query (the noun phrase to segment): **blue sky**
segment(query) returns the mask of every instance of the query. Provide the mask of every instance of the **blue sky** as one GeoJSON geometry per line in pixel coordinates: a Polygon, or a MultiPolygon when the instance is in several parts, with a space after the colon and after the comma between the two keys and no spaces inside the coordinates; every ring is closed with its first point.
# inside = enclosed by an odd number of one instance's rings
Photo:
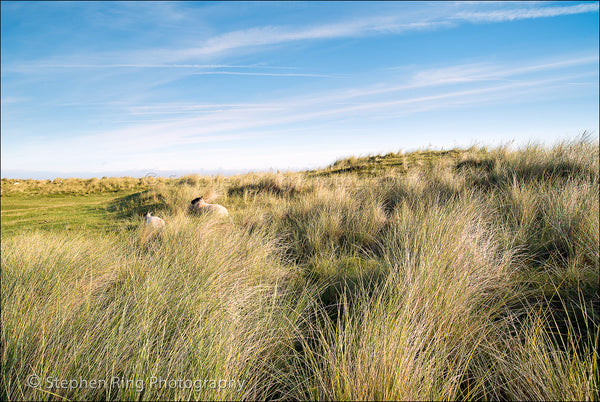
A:
{"type": "Polygon", "coordinates": [[[532,141],[550,144],[589,131],[598,134],[599,108],[599,2],[101,2],[1,2],[1,176],[23,178],[85,177],[179,173],[307,168],[325,166],[340,157],[425,148],[435,149],[532,141]]]}

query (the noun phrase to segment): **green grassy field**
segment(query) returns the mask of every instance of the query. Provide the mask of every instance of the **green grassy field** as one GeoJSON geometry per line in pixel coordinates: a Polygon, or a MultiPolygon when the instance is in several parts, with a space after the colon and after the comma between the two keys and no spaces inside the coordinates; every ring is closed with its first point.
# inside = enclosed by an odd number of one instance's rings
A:
{"type": "Polygon", "coordinates": [[[187,400],[308,399],[331,400],[599,400],[598,353],[600,339],[599,254],[599,168],[598,143],[585,138],[548,147],[533,145],[518,150],[477,148],[378,155],[340,160],[325,169],[293,173],[261,173],[224,177],[61,179],[52,181],[2,180],[2,379],[0,391],[3,400],[187,400]],[[189,215],[188,201],[200,195],[229,209],[228,218],[189,215]],[[148,210],[167,221],[163,231],[146,228],[140,216],[148,210]]]}
{"type": "Polygon", "coordinates": [[[7,235],[26,230],[50,230],[54,231],[63,230],[105,231],[118,229],[120,226],[115,213],[109,210],[110,204],[123,197],[130,195],[130,190],[116,193],[101,193],[89,195],[72,195],[8,196],[2,198],[2,207],[1,224],[3,233],[7,235]]]}

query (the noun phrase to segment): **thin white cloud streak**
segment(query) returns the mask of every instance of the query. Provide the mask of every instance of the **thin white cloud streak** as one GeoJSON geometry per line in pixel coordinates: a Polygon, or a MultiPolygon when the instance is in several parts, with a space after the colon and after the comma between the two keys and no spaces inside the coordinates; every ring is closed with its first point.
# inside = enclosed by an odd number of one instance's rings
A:
{"type": "MultiPolygon", "coordinates": [[[[218,110],[231,109],[254,109],[259,108],[258,104],[246,103],[209,104],[193,104],[171,103],[166,104],[137,106],[130,106],[127,112],[131,115],[144,115],[148,114],[152,115],[161,114],[173,114],[192,113],[213,112],[218,110]]],[[[266,104],[262,104],[262,110],[274,109],[266,104]]]]}
{"type": "Polygon", "coordinates": [[[398,22],[396,17],[375,17],[365,19],[335,24],[330,24],[313,27],[296,29],[282,26],[264,26],[226,33],[209,39],[197,48],[189,48],[174,52],[170,55],[176,59],[180,59],[217,54],[230,50],[238,48],[271,45],[295,41],[329,39],[361,36],[371,34],[385,34],[437,28],[437,27],[451,25],[449,21],[425,21],[404,23],[398,22]]]}
{"type": "Polygon", "coordinates": [[[272,73],[250,72],[242,72],[220,71],[209,71],[205,72],[198,72],[190,74],[192,75],[229,75],[252,76],[263,76],[286,77],[315,77],[328,78],[335,77],[335,75],[327,74],[296,73],[272,73]]]}
{"type": "Polygon", "coordinates": [[[576,5],[562,6],[547,6],[535,8],[524,8],[478,12],[459,12],[455,14],[453,18],[473,22],[500,22],[527,19],[544,18],[593,12],[599,11],[599,3],[585,3],[576,5]]]}
{"type": "MultiPolygon", "coordinates": [[[[124,64],[126,63],[116,64],[103,64],[99,63],[93,64],[69,64],[40,63],[27,65],[24,67],[30,66],[37,68],[58,68],[75,69],[79,68],[86,69],[117,68],[155,68],[166,69],[170,68],[185,69],[211,69],[220,68],[243,69],[259,68],[264,69],[297,69],[296,67],[284,66],[271,66],[258,64],[246,65],[216,64],[180,64],[168,63],[162,64],[134,63],[124,64]]],[[[16,71],[18,67],[9,67],[9,71],[16,71]]],[[[25,66],[20,66],[20,69],[25,66]]]]}
{"type": "MultiPolygon", "coordinates": [[[[546,63],[510,68],[504,65],[495,65],[488,63],[479,63],[422,70],[414,74],[410,83],[396,86],[386,86],[379,88],[351,90],[344,92],[341,96],[346,99],[394,92],[433,86],[466,83],[480,81],[494,81],[505,80],[509,77],[517,76],[522,74],[582,65],[597,64],[599,60],[598,56],[589,56],[565,60],[546,62],[546,63]]],[[[335,100],[330,98],[328,99],[331,101],[335,100]]]]}
{"type": "Polygon", "coordinates": [[[442,83],[456,83],[472,81],[493,80],[499,80],[514,76],[535,72],[582,65],[598,64],[600,58],[597,55],[565,60],[555,61],[540,64],[511,68],[503,66],[480,63],[447,67],[436,69],[429,69],[421,71],[414,76],[414,80],[417,85],[436,85],[442,83]]]}
{"type": "Polygon", "coordinates": [[[1,99],[0,103],[3,105],[19,103],[28,101],[29,99],[30,98],[22,97],[13,97],[9,96],[7,97],[1,98],[1,99]]]}

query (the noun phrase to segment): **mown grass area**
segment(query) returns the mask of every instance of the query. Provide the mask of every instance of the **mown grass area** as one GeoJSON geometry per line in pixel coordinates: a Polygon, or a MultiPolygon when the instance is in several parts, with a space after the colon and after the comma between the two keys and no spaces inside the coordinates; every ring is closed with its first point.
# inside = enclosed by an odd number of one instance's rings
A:
{"type": "Polygon", "coordinates": [[[31,184],[2,193],[2,398],[13,400],[71,399],[148,400],[178,399],[217,400],[277,399],[362,400],[598,400],[598,347],[600,340],[599,253],[599,144],[585,138],[548,147],[533,145],[514,151],[507,148],[459,150],[349,158],[320,171],[163,179],[118,190],[118,178],[109,192],[96,191],[98,183],[74,182],[72,189],[60,182],[31,184]],[[189,201],[199,195],[228,207],[230,217],[222,219],[188,214],[189,201]],[[56,387],[46,379],[107,380],[103,387],[56,387]],[[143,226],[140,215],[149,209],[166,221],[166,229],[153,231],[143,226]],[[46,213],[52,218],[83,222],[69,229],[37,223],[46,213]],[[191,383],[172,387],[155,383],[157,378],[191,383]],[[26,385],[32,373],[42,380],[40,388],[26,385]],[[211,386],[209,381],[221,379],[236,386],[211,386]],[[40,204],[52,205],[51,212],[30,210],[40,204]]]}
{"type": "Polygon", "coordinates": [[[98,231],[102,232],[119,229],[123,224],[109,208],[116,200],[130,195],[130,191],[121,191],[114,193],[97,193],[89,195],[65,195],[61,194],[53,195],[25,196],[21,195],[3,196],[1,202],[1,223],[3,235],[9,235],[28,230],[61,231],[98,231]]]}

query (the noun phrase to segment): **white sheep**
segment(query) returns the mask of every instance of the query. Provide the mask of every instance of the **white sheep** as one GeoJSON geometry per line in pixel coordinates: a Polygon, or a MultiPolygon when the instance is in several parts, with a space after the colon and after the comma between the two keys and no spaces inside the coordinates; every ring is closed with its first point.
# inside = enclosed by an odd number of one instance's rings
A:
{"type": "Polygon", "coordinates": [[[202,196],[191,201],[191,205],[190,209],[194,212],[201,213],[208,213],[223,216],[229,216],[228,210],[224,207],[220,205],[207,203],[202,196]]]}
{"type": "Polygon", "coordinates": [[[165,226],[165,222],[162,218],[152,216],[152,212],[148,212],[144,215],[144,219],[146,223],[146,224],[154,228],[161,228],[165,226]]]}

